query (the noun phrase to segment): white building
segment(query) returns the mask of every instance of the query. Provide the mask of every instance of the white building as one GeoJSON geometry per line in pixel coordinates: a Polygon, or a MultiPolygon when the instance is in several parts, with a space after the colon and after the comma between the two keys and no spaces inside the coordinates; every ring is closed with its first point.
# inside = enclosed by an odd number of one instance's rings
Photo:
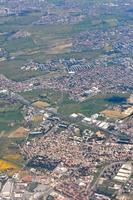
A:
{"type": "Polygon", "coordinates": [[[12,199],[12,195],[14,186],[14,184],[12,180],[8,180],[3,187],[1,192],[1,196],[3,199],[7,199],[8,200],[12,199]]]}

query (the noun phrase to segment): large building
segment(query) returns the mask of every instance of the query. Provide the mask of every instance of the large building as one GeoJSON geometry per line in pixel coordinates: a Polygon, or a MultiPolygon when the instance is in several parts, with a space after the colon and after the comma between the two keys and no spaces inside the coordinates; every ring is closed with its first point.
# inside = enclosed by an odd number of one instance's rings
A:
{"type": "Polygon", "coordinates": [[[3,200],[6,199],[4,200],[8,200],[12,199],[12,196],[14,185],[12,180],[8,180],[5,184],[2,189],[1,193],[0,197],[1,196],[3,200]]]}

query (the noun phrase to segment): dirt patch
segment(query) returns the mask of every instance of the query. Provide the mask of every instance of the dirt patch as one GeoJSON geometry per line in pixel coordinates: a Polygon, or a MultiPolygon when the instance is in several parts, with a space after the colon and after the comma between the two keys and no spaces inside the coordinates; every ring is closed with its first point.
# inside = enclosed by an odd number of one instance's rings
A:
{"type": "Polygon", "coordinates": [[[43,119],[43,115],[39,114],[34,116],[33,115],[32,121],[36,123],[39,122],[41,122],[43,119]]]}
{"type": "Polygon", "coordinates": [[[122,119],[127,116],[123,113],[123,112],[115,110],[105,110],[100,113],[104,114],[106,117],[113,118],[122,119]]]}
{"type": "Polygon", "coordinates": [[[41,109],[49,107],[51,105],[46,102],[41,101],[37,101],[33,103],[33,105],[39,108],[43,108],[41,109]]]}
{"type": "Polygon", "coordinates": [[[71,42],[67,43],[63,42],[63,43],[56,44],[55,46],[51,48],[49,52],[50,54],[54,54],[65,53],[70,52],[70,48],[71,48],[73,44],[71,42]]]}
{"type": "Polygon", "coordinates": [[[11,132],[8,137],[11,138],[22,138],[27,136],[28,132],[28,130],[23,127],[20,127],[14,131],[11,132]]]}

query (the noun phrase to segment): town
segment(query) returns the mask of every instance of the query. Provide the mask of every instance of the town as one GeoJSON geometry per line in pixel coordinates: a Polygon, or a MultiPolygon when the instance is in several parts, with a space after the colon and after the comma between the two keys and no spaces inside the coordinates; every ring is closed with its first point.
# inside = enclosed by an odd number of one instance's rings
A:
{"type": "Polygon", "coordinates": [[[132,20],[133,2],[130,0],[123,1],[119,0],[94,0],[31,0],[0,0],[0,200],[133,200],[133,80],[133,59],[132,55],[133,49],[133,25],[132,20]]]}

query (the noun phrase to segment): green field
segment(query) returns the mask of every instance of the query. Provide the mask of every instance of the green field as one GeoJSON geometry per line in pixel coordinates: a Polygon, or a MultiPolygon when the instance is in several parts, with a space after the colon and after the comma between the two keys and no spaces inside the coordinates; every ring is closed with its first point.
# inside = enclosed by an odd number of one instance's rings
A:
{"type": "Polygon", "coordinates": [[[39,90],[34,90],[21,93],[21,95],[25,97],[27,100],[31,101],[31,103],[36,101],[39,100],[48,102],[51,106],[58,106],[58,105],[61,101],[62,100],[62,96],[60,92],[49,89],[45,90],[41,90],[37,89],[39,90]]]}
{"type": "MultiPolygon", "coordinates": [[[[22,139],[12,139],[8,138],[9,133],[13,131],[19,127],[23,125],[24,120],[23,115],[21,111],[21,109],[22,105],[18,104],[14,105],[10,105],[3,107],[0,107],[0,159],[3,159],[3,157],[14,153],[18,151],[18,149],[16,149],[16,144],[21,143],[22,141],[22,139]]],[[[14,163],[18,165],[22,165],[23,164],[23,160],[21,157],[20,160],[15,163],[15,161],[13,161],[14,163]]],[[[0,105],[2,106],[2,104],[0,105]]],[[[2,103],[2,100],[1,101],[2,103]]]]}
{"type": "MultiPolygon", "coordinates": [[[[78,102],[69,99],[68,95],[65,94],[62,100],[59,105],[59,108],[58,112],[62,114],[67,115],[67,116],[73,113],[81,113],[87,116],[91,116],[93,114],[98,113],[107,108],[108,108],[109,105],[112,105],[121,104],[117,102],[116,103],[109,101],[106,99],[110,98],[116,94],[103,95],[99,95],[92,97],[88,98],[86,101],[82,102],[78,102]]],[[[130,94],[126,93],[128,94],[118,94],[115,96],[119,97],[129,98],[130,94]]]]}
{"type": "MultiPolygon", "coordinates": [[[[78,102],[70,99],[68,94],[61,94],[60,92],[52,90],[34,90],[32,91],[28,91],[21,94],[24,96],[24,97],[32,102],[37,101],[35,100],[40,100],[49,102],[51,105],[52,106],[58,108],[58,111],[59,113],[67,116],[73,113],[81,113],[87,116],[89,116],[95,113],[97,113],[107,108],[109,104],[110,105],[113,105],[113,103],[107,101],[106,99],[114,95],[113,94],[105,96],[103,95],[99,95],[94,97],[88,98],[89,99],[83,102],[78,102]]],[[[129,94],[122,94],[124,95],[118,94],[118,96],[128,98],[129,96],[129,94]]]]}
{"type": "Polygon", "coordinates": [[[0,108],[0,132],[3,131],[8,131],[22,123],[23,119],[23,116],[21,112],[21,107],[22,106],[18,105],[10,106],[10,105],[6,108],[0,108]]]}
{"type": "Polygon", "coordinates": [[[64,95],[64,98],[62,102],[59,106],[59,108],[58,112],[62,114],[67,115],[67,116],[73,113],[81,113],[87,116],[91,116],[93,114],[97,113],[101,111],[107,107],[107,105],[104,99],[104,97],[94,97],[90,98],[87,100],[83,102],[78,102],[71,100],[70,101],[66,95],[64,95]]]}

